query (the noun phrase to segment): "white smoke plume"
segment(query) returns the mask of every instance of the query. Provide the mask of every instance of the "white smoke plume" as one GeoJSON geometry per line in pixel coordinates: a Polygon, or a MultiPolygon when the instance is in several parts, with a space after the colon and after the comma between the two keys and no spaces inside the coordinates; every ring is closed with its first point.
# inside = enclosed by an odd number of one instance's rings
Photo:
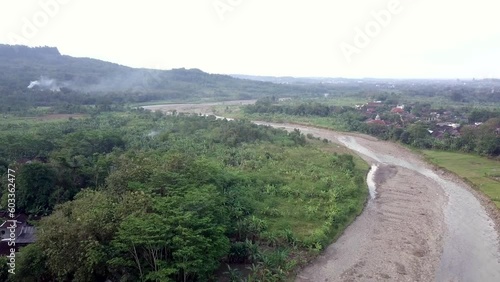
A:
{"type": "Polygon", "coordinates": [[[148,137],[155,137],[156,136],[161,132],[155,131],[154,130],[147,134],[148,137]]]}
{"type": "Polygon", "coordinates": [[[31,81],[27,88],[30,89],[34,88],[36,86],[42,90],[49,90],[53,92],[58,92],[60,91],[60,87],[55,79],[52,79],[41,76],[39,80],[31,81]]]}

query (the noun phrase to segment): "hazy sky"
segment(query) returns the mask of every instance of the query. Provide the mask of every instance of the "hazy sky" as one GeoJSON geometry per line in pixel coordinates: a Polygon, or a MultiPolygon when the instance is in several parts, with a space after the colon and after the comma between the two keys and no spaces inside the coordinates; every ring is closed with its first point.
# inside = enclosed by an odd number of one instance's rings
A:
{"type": "Polygon", "coordinates": [[[198,68],[211,73],[296,76],[427,78],[500,78],[500,16],[497,1],[491,0],[305,0],[145,0],[141,1],[121,0],[0,0],[0,43],[36,46],[57,46],[62,54],[80,57],[92,57],[129,66],[167,69],[183,67],[198,68]]]}

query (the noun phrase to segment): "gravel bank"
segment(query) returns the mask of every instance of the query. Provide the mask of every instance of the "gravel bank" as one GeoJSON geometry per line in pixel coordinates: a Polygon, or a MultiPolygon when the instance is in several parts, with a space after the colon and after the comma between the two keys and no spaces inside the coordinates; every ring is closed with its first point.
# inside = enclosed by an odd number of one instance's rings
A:
{"type": "Polygon", "coordinates": [[[298,275],[296,281],[500,281],[500,260],[498,228],[498,210],[491,209],[484,198],[457,177],[437,169],[423,161],[420,156],[395,143],[380,141],[372,137],[360,134],[335,132],[328,130],[305,126],[289,124],[267,124],[276,127],[280,127],[290,130],[297,127],[304,133],[309,133],[349,147],[368,162],[380,166],[375,176],[377,197],[369,203],[363,213],[345,232],[335,243],[328,247],[324,254],[298,275]]]}
{"type": "MultiPolygon", "coordinates": [[[[376,197],[369,201],[364,211],[336,242],[328,247],[321,256],[300,272],[295,281],[476,281],[500,281],[500,251],[499,240],[500,212],[489,204],[489,200],[455,176],[437,169],[423,161],[421,157],[394,143],[380,141],[375,138],[360,134],[335,132],[302,125],[255,122],[261,124],[284,128],[288,130],[299,129],[305,134],[309,133],[349,147],[369,163],[378,167],[374,177],[376,184],[376,197]]],[[[173,110],[209,114],[213,104],[185,104],[178,107],[171,105],[148,107],[153,110],[173,110]]]]}

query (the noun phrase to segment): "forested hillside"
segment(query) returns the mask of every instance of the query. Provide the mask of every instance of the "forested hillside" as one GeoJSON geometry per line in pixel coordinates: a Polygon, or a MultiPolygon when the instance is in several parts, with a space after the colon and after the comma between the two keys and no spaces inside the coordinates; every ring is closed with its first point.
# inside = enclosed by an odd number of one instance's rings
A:
{"type": "MultiPolygon", "coordinates": [[[[362,209],[367,193],[364,181],[367,166],[350,155],[333,153],[327,143],[312,139],[308,139],[297,130],[291,133],[242,121],[217,120],[213,117],[187,116],[166,116],[141,110],[125,113],[104,113],[91,118],[44,122],[10,119],[0,122],[0,163],[2,206],[7,204],[7,167],[16,171],[16,209],[31,216],[43,216],[42,221],[32,221],[37,227],[37,242],[21,249],[17,255],[16,275],[9,275],[10,281],[150,281],[213,281],[224,271],[233,282],[245,277],[252,281],[280,281],[326,246],[362,209]]],[[[6,279],[7,273],[3,268],[2,279],[6,279]]]]}
{"type": "MultiPolygon", "coordinates": [[[[76,58],[60,54],[57,48],[45,47],[32,48],[24,46],[0,45],[0,96],[5,103],[0,104],[0,111],[5,113],[21,111],[34,107],[59,106],[61,110],[70,104],[74,107],[82,105],[86,106],[133,103],[160,100],[182,101],[199,100],[249,99],[261,97],[265,95],[300,95],[306,92],[305,88],[298,86],[279,85],[268,82],[260,82],[234,78],[226,75],[209,74],[197,69],[179,69],[167,70],[137,69],[89,58],[76,58]]],[[[86,109],[80,107],[74,110],[81,112],[86,109]]]]}

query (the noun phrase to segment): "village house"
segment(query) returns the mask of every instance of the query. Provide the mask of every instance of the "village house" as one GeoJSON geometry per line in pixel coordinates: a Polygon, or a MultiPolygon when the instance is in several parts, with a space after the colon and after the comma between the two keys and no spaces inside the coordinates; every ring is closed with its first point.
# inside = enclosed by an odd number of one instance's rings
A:
{"type": "Polygon", "coordinates": [[[375,119],[370,119],[365,122],[369,124],[388,125],[387,124],[383,119],[382,121],[380,117],[377,113],[377,115],[375,119]]]}
{"type": "MultiPolygon", "coordinates": [[[[10,249],[14,247],[15,250],[18,251],[20,247],[23,247],[36,241],[36,231],[35,227],[30,225],[26,221],[28,216],[21,214],[10,220],[5,220],[0,226],[0,256],[5,256],[10,254],[10,249]],[[8,243],[11,241],[12,235],[15,239],[15,246],[8,243]]],[[[5,213],[1,213],[0,216],[5,215],[2,217],[6,218],[5,213]]]]}
{"type": "Polygon", "coordinates": [[[431,133],[432,136],[438,139],[442,139],[443,138],[447,135],[454,137],[459,137],[460,135],[460,124],[448,122],[444,122],[440,123],[437,123],[434,130],[431,133]]]}
{"type": "Polygon", "coordinates": [[[361,106],[356,108],[362,111],[361,112],[365,113],[363,114],[368,117],[373,115],[373,114],[377,113],[377,109],[385,105],[380,101],[373,101],[361,106]]]}
{"type": "Polygon", "coordinates": [[[391,109],[391,113],[399,114],[403,114],[405,112],[404,109],[396,107],[395,107],[391,109]]]}

